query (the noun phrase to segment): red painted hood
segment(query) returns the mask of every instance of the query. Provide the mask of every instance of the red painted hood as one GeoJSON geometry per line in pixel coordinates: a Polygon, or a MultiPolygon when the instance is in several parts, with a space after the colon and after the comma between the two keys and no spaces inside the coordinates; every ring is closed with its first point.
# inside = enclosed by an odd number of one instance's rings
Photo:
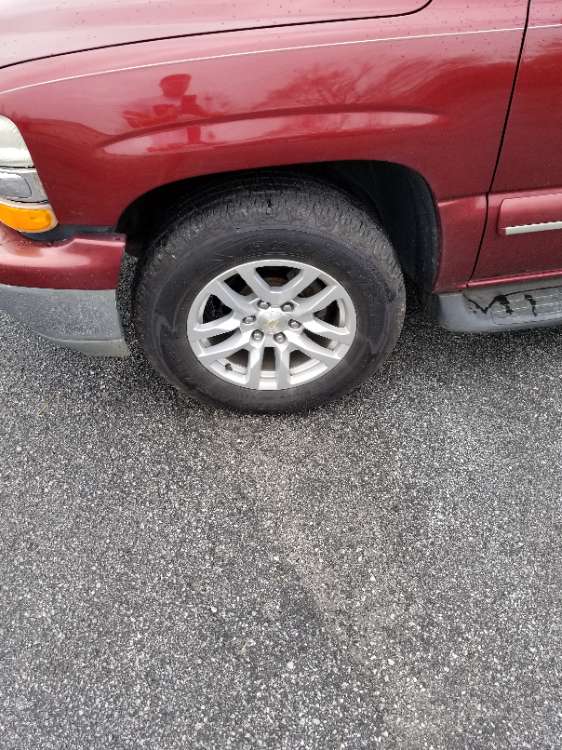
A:
{"type": "Polygon", "coordinates": [[[432,0],[339,0],[335,3],[324,0],[278,0],[271,2],[263,0],[177,0],[0,0],[0,67],[31,60],[78,51],[154,39],[230,30],[323,21],[408,14],[424,7],[432,0]]]}

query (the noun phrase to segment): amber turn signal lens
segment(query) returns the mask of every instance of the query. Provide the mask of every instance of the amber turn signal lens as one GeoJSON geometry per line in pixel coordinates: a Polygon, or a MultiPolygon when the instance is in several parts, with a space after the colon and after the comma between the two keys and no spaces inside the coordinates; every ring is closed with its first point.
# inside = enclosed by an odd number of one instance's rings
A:
{"type": "Polygon", "coordinates": [[[47,204],[27,204],[0,203],[0,222],[13,229],[21,232],[32,233],[39,233],[48,231],[56,227],[58,223],[55,215],[51,207],[47,204]]]}

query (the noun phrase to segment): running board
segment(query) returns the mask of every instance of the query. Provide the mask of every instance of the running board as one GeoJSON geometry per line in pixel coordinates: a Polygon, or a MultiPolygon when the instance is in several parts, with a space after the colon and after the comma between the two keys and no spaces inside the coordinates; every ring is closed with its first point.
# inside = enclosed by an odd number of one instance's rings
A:
{"type": "Polygon", "coordinates": [[[435,295],[435,314],[439,324],[450,331],[472,333],[487,333],[526,329],[530,328],[562,325],[562,286],[545,286],[545,281],[533,283],[527,283],[524,288],[514,285],[472,288],[460,293],[435,295]]]}

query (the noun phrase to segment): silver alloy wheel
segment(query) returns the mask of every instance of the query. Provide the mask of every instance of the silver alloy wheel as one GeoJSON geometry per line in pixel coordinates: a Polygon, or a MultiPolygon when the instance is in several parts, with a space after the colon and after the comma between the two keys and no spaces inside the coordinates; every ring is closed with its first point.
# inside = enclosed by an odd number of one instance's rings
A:
{"type": "Polygon", "coordinates": [[[194,353],[201,364],[220,378],[238,386],[256,390],[284,390],[308,383],[324,375],[338,364],[348,352],[356,336],[356,313],[352,300],[345,288],[330,275],[313,266],[295,261],[270,259],[243,263],[225,271],[207,283],[195,299],[190,309],[187,324],[187,337],[194,353]]]}

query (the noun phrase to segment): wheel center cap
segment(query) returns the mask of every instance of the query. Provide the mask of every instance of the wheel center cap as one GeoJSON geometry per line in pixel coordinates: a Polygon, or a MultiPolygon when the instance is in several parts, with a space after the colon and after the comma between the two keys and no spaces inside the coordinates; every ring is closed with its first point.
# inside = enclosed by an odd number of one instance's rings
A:
{"type": "Polygon", "coordinates": [[[259,327],[267,334],[275,334],[281,332],[287,328],[287,319],[283,312],[278,308],[270,308],[267,310],[259,312],[257,319],[259,327]]]}

